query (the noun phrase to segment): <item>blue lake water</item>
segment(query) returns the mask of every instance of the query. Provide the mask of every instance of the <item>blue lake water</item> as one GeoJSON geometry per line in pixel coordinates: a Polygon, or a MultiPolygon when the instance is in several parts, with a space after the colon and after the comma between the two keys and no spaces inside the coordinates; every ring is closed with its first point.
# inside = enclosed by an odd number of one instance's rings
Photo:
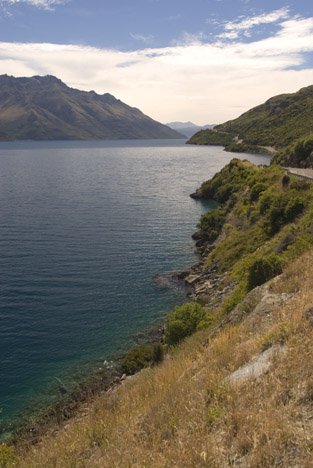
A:
{"type": "MultiPolygon", "coordinates": [[[[70,142],[13,142],[0,144],[0,401],[2,423],[12,420],[36,397],[52,398],[54,377],[65,379],[80,367],[88,367],[130,347],[137,332],[147,327],[159,319],[173,306],[183,300],[183,291],[159,289],[152,280],[156,274],[183,269],[197,262],[191,237],[201,214],[209,208],[188,196],[205,180],[211,177],[235,156],[219,148],[190,146],[179,140],[154,141],[70,142]]],[[[270,159],[265,156],[236,155],[265,165],[270,159]]]]}

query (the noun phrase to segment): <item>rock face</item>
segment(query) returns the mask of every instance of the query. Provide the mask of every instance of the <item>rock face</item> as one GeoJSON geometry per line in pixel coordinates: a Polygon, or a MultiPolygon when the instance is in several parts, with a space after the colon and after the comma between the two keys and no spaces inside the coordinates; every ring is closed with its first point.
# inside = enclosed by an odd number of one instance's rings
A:
{"type": "Polygon", "coordinates": [[[283,352],[284,347],[280,345],[275,345],[270,348],[259,355],[243,366],[238,369],[229,376],[227,380],[232,383],[239,383],[248,380],[257,378],[266,373],[270,370],[274,356],[275,356],[283,352]]]}
{"type": "Polygon", "coordinates": [[[102,139],[151,139],[184,138],[179,133],[145,115],[139,110],[125,104],[110,94],[99,95],[93,91],[87,92],[71,88],[54,76],[35,76],[31,78],[19,78],[3,75],[0,78],[0,139],[5,140],[19,139],[34,140],[102,139]]]}

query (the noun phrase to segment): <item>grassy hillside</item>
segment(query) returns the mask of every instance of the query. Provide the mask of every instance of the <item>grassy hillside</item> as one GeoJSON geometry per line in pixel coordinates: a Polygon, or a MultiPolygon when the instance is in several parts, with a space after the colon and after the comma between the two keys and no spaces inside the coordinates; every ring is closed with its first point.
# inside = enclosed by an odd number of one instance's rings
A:
{"type": "Polygon", "coordinates": [[[233,142],[234,136],[228,133],[215,131],[210,129],[205,130],[201,130],[193,135],[187,142],[187,144],[204,145],[209,145],[226,146],[233,142]]]}
{"type": "Polygon", "coordinates": [[[167,357],[161,365],[143,370],[120,385],[99,396],[63,427],[46,436],[35,446],[24,445],[21,439],[16,448],[0,447],[0,465],[27,467],[107,467],[141,466],[154,467],[229,467],[234,465],[255,467],[292,466],[313,466],[313,384],[311,368],[313,356],[313,270],[313,184],[286,176],[280,167],[258,168],[246,161],[234,160],[198,190],[197,196],[219,200],[220,207],[201,218],[199,227],[215,245],[203,260],[203,274],[214,265],[224,282],[234,284],[227,298],[222,297],[214,309],[207,310],[204,295],[199,297],[204,305],[184,309],[184,316],[176,310],[169,315],[165,336],[168,343],[176,342],[177,333],[187,322],[191,331],[199,330],[179,345],[169,347],[167,357]],[[259,361],[268,365],[256,367],[258,372],[247,372],[259,361]],[[195,310],[199,319],[196,326],[195,310]]]}
{"type": "Polygon", "coordinates": [[[216,129],[220,131],[229,132],[243,138],[247,143],[265,146],[273,146],[279,148],[288,146],[292,142],[299,138],[307,135],[313,131],[313,86],[309,86],[293,94],[287,94],[276,96],[270,99],[263,104],[252,109],[242,115],[238,118],[217,126],[216,129]]]}
{"type": "Polygon", "coordinates": [[[108,93],[100,95],[93,91],[87,92],[68,87],[60,80],[52,76],[35,76],[31,78],[18,78],[2,75],[0,79],[0,139],[64,140],[71,139],[126,139],[183,138],[177,132],[145,115],[139,110],[125,104],[108,93]]]}
{"type": "Polygon", "coordinates": [[[311,466],[313,461],[312,411],[313,389],[311,366],[313,355],[312,341],[313,335],[311,308],[313,297],[312,252],[293,264],[269,289],[272,305],[254,291],[239,308],[222,330],[198,332],[173,351],[161,366],[143,371],[112,392],[99,396],[87,410],[61,430],[43,439],[42,443],[21,454],[16,466],[29,467],[111,466],[192,467],[230,467],[235,463],[262,468],[277,466],[311,466]],[[274,345],[284,346],[283,351],[275,356],[269,372],[259,377],[231,383],[232,373],[274,345]]]}
{"type": "MultiPolygon", "coordinates": [[[[277,160],[286,166],[289,161],[291,166],[297,163],[297,157],[290,157],[295,143],[298,139],[307,139],[309,135],[313,133],[313,86],[309,86],[293,94],[287,94],[276,96],[270,99],[263,104],[256,107],[243,114],[239,117],[214,127],[214,131],[204,131],[196,133],[189,141],[189,143],[196,144],[220,144],[224,146],[228,146],[228,151],[255,152],[253,151],[261,152],[263,147],[274,147],[278,150],[285,150],[290,144],[287,154],[281,153],[277,160]]],[[[312,166],[311,162],[305,164],[312,166]]]]}
{"type": "Polygon", "coordinates": [[[275,275],[291,261],[313,245],[313,184],[285,175],[283,169],[277,166],[258,168],[247,161],[234,160],[210,180],[202,185],[196,195],[201,198],[213,198],[221,203],[220,208],[203,216],[199,225],[202,230],[214,235],[212,240],[216,240],[213,251],[208,254],[207,264],[217,264],[220,272],[228,271],[228,277],[236,280],[237,286],[224,305],[224,310],[228,311],[243,298],[248,291],[270,277],[275,275]],[[259,279],[255,273],[259,267],[259,279]],[[220,219],[217,224],[216,218],[220,219]]]}

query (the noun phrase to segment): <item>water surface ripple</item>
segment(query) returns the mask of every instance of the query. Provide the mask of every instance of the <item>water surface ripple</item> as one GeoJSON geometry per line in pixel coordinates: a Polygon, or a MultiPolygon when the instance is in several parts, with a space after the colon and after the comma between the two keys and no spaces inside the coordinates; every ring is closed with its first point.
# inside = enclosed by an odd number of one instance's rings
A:
{"type": "MultiPolygon", "coordinates": [[[[72,369],[105,359],[129,346],[135,334],[161,317],[171,307],[182,299],[182,291],[159,290],[151,280],[156,274],[185,268],[196,261],[191,235],[195,228],[201,213],[208,208],[188,197],[202,181],[210,177],[234,156],[216,147],[196,147],[173,141],[77,142],[20,142],[0,144],[0,402],[2,421],[13,419],[34,397],[42,394],[49,399],[49,386],[55,377],[64,377],[72,369]]],[[[248,156],[256,163],[266,163],[269,158],[260,156],[248,156]]]]}

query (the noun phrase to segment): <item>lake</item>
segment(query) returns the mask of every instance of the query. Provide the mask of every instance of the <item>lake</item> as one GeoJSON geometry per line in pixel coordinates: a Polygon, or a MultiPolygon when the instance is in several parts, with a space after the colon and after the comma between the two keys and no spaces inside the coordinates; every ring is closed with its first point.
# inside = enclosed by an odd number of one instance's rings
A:
{"type": "MultiPolygon", "coordinates": [[[[204,180],[211,177],[235,156],[219,147],[190,146],[179,140],[147,141],[31,142],[0,143],[0,402],[2,426],[7,426],[35,400],[52,399],[56,393],[55,376],[66,381],[80,369],[87,369],[130,347],[137,333],[161,319],[169,309],[184,300],[184,292],[177,289],[160,289],[153,280],[155,275],[187,268],[197,261],[191,236],[202,213],[210,208],[188,197],[204,180]]],[[[246,158],[258,164],[268,164],[268,156],[239,154],[235,157],[246,158]]]]}

